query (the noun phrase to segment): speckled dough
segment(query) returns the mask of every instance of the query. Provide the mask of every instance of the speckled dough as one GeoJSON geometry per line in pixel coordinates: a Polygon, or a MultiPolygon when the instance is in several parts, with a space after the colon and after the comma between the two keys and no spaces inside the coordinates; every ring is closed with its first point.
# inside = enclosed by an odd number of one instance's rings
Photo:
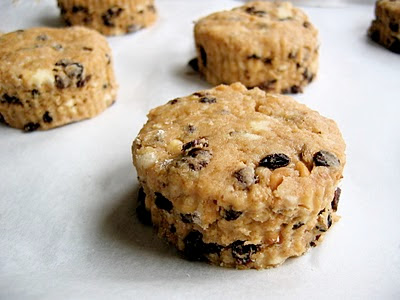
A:
{"type": "Polygon", "coordinates": [[[28,131],[48,129],[95,116],[102,112],[115,101],[117,88],[111,60],[111,51],[105,38],[95,31],[81,27],[74,27],[66,29],[36,28],[9,33],[0,36],[0,111],[0,120],[10,126],[28,131]]]}
{"type": "Polygon", "coordinates": [[[302,255],[310,246],[316,246],[333,223],[338,220],[336,213],[340,192],[338,186],[345,163],[345,144],[335,122],[323,117],[287,96],[268,94],[257,88],[249,90],[238,82],[229,86],[222,85],[181,98],[175,99],[164,105],[151,110],[146,123],[132,145],[133,159],[141,186],[138,211],[142,220],[149,222],[150,217],[160,235],[176,246],[187,258],[195,260],[207,260],[216,265],[240,268],[265,268],[279,265],[289,257],[302,255]]]}
{"type": "Polygon", "coordinates": [[[195,25],[194,33],[198,59],[198,66],[199,70],[211,84],[227,84],[239,81],[248,87],[258,87],[270,92],[295,93],[301,92],[303,87],[309,83],[315,78],[318,68],[318,54],[319,44],[316,30],[307,17],[300,9],[293,7],[291,3],[285,2],[250,2],[243,6],[229,11],[217,12],[199,20],[195,25]]]}
{"type": "Polygon", "coordinates": [[[119,35],[134,32],[150,25],[154,23],[156,19],[156,10],[154,4],[154,0],[106,0],[102,1],[94,0],[58,0],[58,5],[60,8],[62,16],[67,25],[79,25],[88,27],[96,30],[105,35],[119,35]]]}
{"type": "Polygon", "coordinates": [[[368,34],[374,41],[384,46],[393,52],[400,54],[400,0],[378,0],[376,4],[375,12],[376,18],[372,23],[369,29],[368,34]]]}

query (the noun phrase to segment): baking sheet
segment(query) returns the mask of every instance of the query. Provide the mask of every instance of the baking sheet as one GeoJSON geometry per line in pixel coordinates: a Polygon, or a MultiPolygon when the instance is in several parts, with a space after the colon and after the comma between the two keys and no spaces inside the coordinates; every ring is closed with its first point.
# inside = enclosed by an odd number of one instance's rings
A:
{"type": "MultiPolygon", "coordinates": [[[[304,94],[294,96],[297,100],[337,121],[347,143],[347,163],[342,184],[343,191],[339,210],[342,220],[330,230],[323,244],[301,257],[289,260],[279,268],[261,271],[237,271],[182,260],[173,249],[158,239],[151,229],[138,223],[134,215],[135,202],[138,185],[129,147],[145,120],[148,110],[176,97],[210,87],[185,65],[195,54],[192,32],[193,21],[216,10],[227,9],[239,4],[236,0],[158,0],[159,16],[157,23],[150,28],[128,36],[109,38],[115,59],[115,67],[120,87],[117,103],[96,118],[49,131],[26,134],[11,128],[0,126],[0,299],[28,299],[193,298],[293,298],[325,298],[400,299],[400,234],[398,228],[400,204],[397,188],[400,182],[400,57],[366,39],[366,31],[373,16],[373,7],[370,1],[347,2],[335,8],[304,7],[312,21],[320,29],[321,47],[320,72],[316,81],[306,88],[304,94]]],[[[0,3],[0,30],[4,32],[34,26],[62,26],[54,0],[18,1],[14,4],[5,0],[0,3]]]]}

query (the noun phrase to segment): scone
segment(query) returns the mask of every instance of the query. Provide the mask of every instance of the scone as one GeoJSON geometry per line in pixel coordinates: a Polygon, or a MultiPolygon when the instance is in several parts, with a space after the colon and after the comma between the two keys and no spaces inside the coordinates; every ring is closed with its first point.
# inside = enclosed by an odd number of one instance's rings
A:
{"type": "Polygon", "coordinates": [[[345,143],[335,122],[322,116],[287,96],[268,94],[257,88],[249,90],[239,82],[229,86],[222,85],[184,97],[175,99],[150,111],[148,120],[133,143],[132,149],[134,162],[141,187],[138,212],[142,220],[148,222],[150,217],[160,236],[165,238],[188,258],[194,260],[206,260],[216,265],[240,268],[266,268],[279,265],[289,257],[302,255],[309,247],[318,245],[331,225],[338,220],[336,213],[340,194],[339,183],[345,163],[345,143]]]}
{"type": "Polygon", "coordinates": [[[369,29],[368,34],[371,38],[371,39],[387,48],[393,52],[400,54],[400,0],[377,0],[375,10],[376,19],[372,23],[369,29]]]}
{"type": "Polygon", "coordinates": [[[229,11],[217,12],[199,20],[196,24],[194,30],[194,36],[196,45],[199,71],[207,81],[214,85],[222,83],[226,84],[240,82],[248,87],[258,87],[266,91],[281,93],[295,93],[302,92],[303,87],[312,81],[317,75],[319,50],[318,33],[316,29],[310,22],[305,13],[288,2],[275,2],[255,1],[229,11]]]}
{"type": "Polygon", "coordinates": [[[60,9],[62,17],[67,25],[79,25],[88,27],[96,30],[105,35],[120,35],[137,31],[154,23],[156,19],[156,10],[154,4],[154,0],[106,0],[102,1],[92,0],[58,0],[58,5],[60,9]]]}
{"type": "Polygon", "coordinates": [[[0,36],[0,111],[0,120],[13,127],[29,131],[49,129],[73,122],[94,117],[103,111],[115,101],[117,88],[111,58],[111,51],[105,38],[95,31],[81,27],[73,27],[67,29],[35,28],[8,33],[0,36]]]}

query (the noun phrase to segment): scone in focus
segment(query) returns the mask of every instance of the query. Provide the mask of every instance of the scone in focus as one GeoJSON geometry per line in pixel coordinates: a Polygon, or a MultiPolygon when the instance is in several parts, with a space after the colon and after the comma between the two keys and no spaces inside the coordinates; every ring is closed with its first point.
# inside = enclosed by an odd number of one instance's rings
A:
{"type": "Polygon", "coordinates": [[[393,52],[400,54],[400,0],[377,0],[375,10],[376,19],[372,23],[369,29],[368,34],[371,38],[371,39],[387,48],[393,52]]]}
{"type": "Polygon", "coordinates": [[[88,27],[96,30],[105,35],[120,35],[137,31],[154,23],[156,19],[156,10],[154,4],[154,0],[106,0],[102,1],[94,0],[58,0],[58,5],[60,9],[62,17],[68,26],[79,25],[88,27]]]}
{"type": "Polygon", "coordinates": [[[214,85],[223,83],[227,84],[239,81],[248,87],[258,87],[266,91],[282,93],[298,93],[315,78],[318,68],[318,52],[319,44],[316,29],[301,10],[292,6],[290,2],[273,2],[255,1],[229,11],[217,12],[199,20],[195,25],[194,34],[197,51],[199,72],[204,75],[207,81],[214,85]]]}
{"type": "Polygon", "coordinates": [[[73,27],[67,29],[35,28],[8,33],[0,36],[0,111],[0,120],[12,127],[29,131],[49,129],[73,122],[93,117],[99,114],[115,101],[117,88],[111,58],[111,51],[105,38],[95,31],[81,27],[73,27]]]}
{"type": "Polygon", "coordinates": [[[139,211],[143,220],[147,212],[159,234],[173,244],[188,258],[194,260],[206,260],[216,265],[240,268],[266,268],[279,265],[289,257],[302,255],[309,247],[318,245],[333,223],[338,220],[336,213],[340,192],[338,186],[345,163],[345,144],[335,122],[322,116],[287,96],[268,94],[257,88],[249,90],[241,84],[237,83],[229,86],[222,85],[184,97],[175,99],[150,111],[148,120],[133,143],[133,160],[142,189],[139,194],[139,211]]]}

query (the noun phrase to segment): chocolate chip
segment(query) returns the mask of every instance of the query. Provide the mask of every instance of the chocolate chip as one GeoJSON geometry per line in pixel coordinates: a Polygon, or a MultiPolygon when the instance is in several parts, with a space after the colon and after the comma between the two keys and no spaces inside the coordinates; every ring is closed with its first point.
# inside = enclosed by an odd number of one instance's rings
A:
{"type": "Polygon", "coordinates": [[[332,218],[330,213],[327,218],[327,224],[328,228],[330,228],[332,224],[332,218]]]}
{"type": "Polygon", "coordinates": [[[10,96],[6,93],[2,96],[1,103],[6,103],[12,105],[19,105],[23,106],[23,105],[19,98],[15,96],[10,96]]]}
{"type": "Polygon", "coordinates": [[[205,50],[203,46],[199,46],[200,50],[201,60],[204,67],[207,67],[207,55],[205,50]]]}
{"type": "Polygon", "coordinates": [[[334,195],[334,197],[331,203],[332,210],[335,212],[337,211],[338,206],[341,194],[341,190],[339,187],[335,190],[334,195]]]}
{"type": "Polygon", "coordinates": [[[53,118],[51,117],[49,112],[47,111],[43,114],[43,118],[42,116],[44,122],[47,123],[51,123],[53,120],[53,118]]]}
{"type": "Polygon", "coordinates": [[[122,13],[124,9],[116,6],[110,8],[105,12],[102,15],[103,24],[108,27],[115,27],[114,20],[116,18],[122,13]]]}
{"type": "Polygon", "coordinates": [[[175,98],[177,99],[170,100],[168,103],[171,105],[172,105],[176,104],[179,100],[179,98],[175,98]]]}
{"type": "Polygon", "coordinates": [[[198,58],[195,58],[191,59],[188,63],[188,64],[194,71],[198,72],[199,70],[198,62],[198,58]]]}
{"type": "Polygon", "coordinates": [[[150,211],[146,208],[145,203],[146,195],[143,188],[141,187],[139,188],[137,199],[137,204],[136,213],[137,217],[142,224],[147,225],[152,225],[151,216],[151,215],[150,211]]]}
{"type": "Polygon", "coordinates": [[[299,222],[299,223],[293,225],[292,229],[295,230],[303,226],[305,224],[303,222],[299,222]]]}
{"type": "Polygon", "coordinates": [[[188,224],[193,223],[194,218],[192,214],[180,214],[180,215],[182,222],[188,224]]]}
{"type": "Polygon", "coordinates": [[[261,160],[260,162],[260,166],[262,167],[266,167],[272,170],[276,170],[275,169],[287,166],[290,162],[290,158],[286,155],[283,153],[279,153],[275,154],[272,154],[268,155],[261,160]]]}
{"type": "Polygon", "coordinates": [[[170,213],[173,208],[173,205],[171,201],[170,201],[166,198],[160,193],[155,193],[156,198],[155,199],[155,204],[158,208],[166,211],[170,213]]]}
{"type": "Polygon", "coordinates": [[[245,10],[246,13],[257,16],[262,17],[266,15],[268,13],[266,12],[261,10],[257,10],[255,7],[251,6],[252,7],[247,7],[245,10]]]}
{"type": "Polygon", "coordinates": [[[238,240],[231,244],[230,246],[232,249],[232,255],[238,264],[242,264],[243,265],[247,264],[252,261],[251,258],[252,255],[258,252],[260,248],[259,245],[249,244],[244,245],[246,244],[244,243],[246,242],[238,240]]]}
{"type": "Polygon", "coordinates": [[[33,98],[38,98],[36,97],[40,96],[40,94],[39,90],[35,89],[34,88],[31,92],[31,94],[33,98]]]}
{"type": "Polygon", "coordinates": [[[311,27],[311,23],[307,21],[306,20],[303,24],[304,27],[306,28],[310,28],[311,27]]]}
{"type": "Polygon", "coordinates": [[[185,246],[184,251],[184,256],[188,259],[194,261],[202,261],[206,260],[205,254],[219,253],[223,247],[215,243],[204,243],[202,239],[204,235],[198,231],[191,231],[183,240],[185,246]]]}
{"type": "Polygon", "coordinates": [[[37,36],[36,39],[38,41],[44,41],[48,40],[48,36],[45,34],[41,34],[37,36]]]}
{"type": "Polygon", "coordinates": [[[389,27],[391,30],[392,31],[396,33],[399,31],[399,24],[391,22],[390,24],[389,22],[389,27]]]}
{"type": "Polygon", "coordinates": [[[255,174],[254,168],[250,167],[247,166],[235,172],[233,175],[237,180],[240,188],[245,189],[256,183],[257,179],[256,175],[255,174]]]}
{"type": "Polygon", "coordinates": [[[340,165],[340,160],[333,154],[327,151],[323,150],[321,150],[314,154],[313,159],[315,166],[319,166],[332,167],[330,166],[336,167],[340,165]]]}
{"type": "Polygon", "coordinates": [[[272,58],[266,58],[262,61],[266,64],[272,64],[272,58]]]}
{"type": "Polygon", "coordinates": [[[261,57],[255,54],[251,54],[253,55],[247,56],[248,59],[261,59],[261,57]]]}
{"type": "Polygon", "coordinates": [[[209,146],[208,141],[209,140],[205,137],[200,137],[200,138],[193,140],[182,145],[182,151],[186,151],[193,148],[204,148],[209,146]]]}
{"type": "Polygon", "coordinates": [[[392,43],[389,48],[389,50],[395,53],[400,54],[400,40],[396,38],[395,39],[392,43]]]}
{"type": "Polygon", "coordinates": [[[238,211],[231,209],[225,210],[227,209],[222,209],[222,216],[225,220],[230,221],[232,221],[237,219],[241,216],[243,212],[239,211],[238,211]]]}
{"type": "Polygon", "coordinates": [[[207,150],[196,148],[190,150],[187,154],[187,156],[184,156],[182,159],[183,162],[188,164],[189,168],[194,171],[198,171],[202,169],[208,165],[211,160],[212,156],[212,152],[209,150],[207,150]]]}
{"type": "Polygon", "coordinates": [[[40,126],[40,124],[38,123],[28,122],[30,123],[25,124],[23,130],[26,132],[32,132],[37,130],[40,126]]]}
{"type": "Polygon", "coordinates": [[[215,97],[203,97],[198,101],[201,103],[216,103],[217,101],[215,97]]]}

